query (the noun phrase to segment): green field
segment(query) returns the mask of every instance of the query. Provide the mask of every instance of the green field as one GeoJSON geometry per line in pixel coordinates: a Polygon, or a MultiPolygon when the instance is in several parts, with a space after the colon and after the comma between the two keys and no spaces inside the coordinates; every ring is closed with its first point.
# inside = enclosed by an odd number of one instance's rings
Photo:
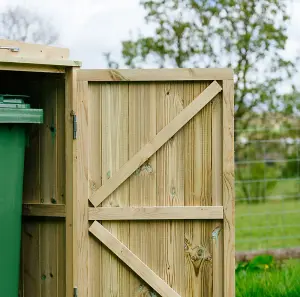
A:
{"type": "Polygon", "coordinates": [[[236,204],[236,251],[271,248],[283,248],[300,246],[300,200],[282,200],[280,201],[269,201],[265,203],[253,204],[236,204]]]}

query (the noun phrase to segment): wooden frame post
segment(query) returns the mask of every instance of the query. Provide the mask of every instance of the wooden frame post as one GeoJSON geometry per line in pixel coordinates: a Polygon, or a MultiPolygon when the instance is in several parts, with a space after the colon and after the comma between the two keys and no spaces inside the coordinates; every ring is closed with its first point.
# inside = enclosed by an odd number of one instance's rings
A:
{"type": "Polygon", "coordinates": [[[223,175],[223,195],[224,217],[224,297],[235,297],[235,221],[234,221],[235,206],[234,173],[234,84],[233,80],[224,80],[223,83],[223,169],[222,167],[223,175]]]}
{"type": "Polygon", "coordinates": [[[66,138],[65,149],[66,171],[66,249],[66,297],[73,297],[73,289],[77,282],[77,255],[76,246],[77,248],[76,240],[77,236],[76,223],[76,185],[77,178],[76,174],[77,170],[77,155],[76,144],[73,139],[73,115],[77,110],[77,68],[71,68],[67,70],[65,84],[65,132],[66,138]]]}

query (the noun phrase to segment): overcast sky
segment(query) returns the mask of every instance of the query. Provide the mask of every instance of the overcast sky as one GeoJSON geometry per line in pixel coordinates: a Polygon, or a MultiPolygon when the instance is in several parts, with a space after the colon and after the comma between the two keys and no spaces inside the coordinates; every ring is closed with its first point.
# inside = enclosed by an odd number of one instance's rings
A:
{"type": "MultiPolygon", "coordinates": [[[[0,0],[0,11],[3,11],[7,5],[21,5],[27,8],[35,10],[41,15],[49,19],[56,25],[59,30],[60,36],[59,46],[68,47],[71,52],[71,58],[82,61],[84,68],[105,68],[106,64],[102,52],[112,51],[117,57],[121,49],[120,42],[129,37],[130,31],[135,32],[140,29],[143,32],[151,32],[151,28],[144,24],[144,17],[145,13],[143,9],[139,4],[139,0],[0,0]]],[[[290,56],[294,55],[296,51],[300,49],[300,0],[296,0],[291,10],[292,21],[289,32],[289,37],[286,55],[290,56]]]]}

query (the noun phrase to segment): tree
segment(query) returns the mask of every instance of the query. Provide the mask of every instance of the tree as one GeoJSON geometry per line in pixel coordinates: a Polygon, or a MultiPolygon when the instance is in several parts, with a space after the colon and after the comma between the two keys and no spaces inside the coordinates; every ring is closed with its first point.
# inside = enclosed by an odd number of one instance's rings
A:
{"type": "Polygon", "coordinates": [[[57,32],[52,25],[43,18],[32,12],[22,7],[13,7],[8,9],[0,14],[0,38],[4,39],[15,40],[25,42],[40,43],[49,45],[57,41],[59,36],[57,32]]]}
{"type": "MultiPolygon", "coordinates": [[[[146,36],[140,34],[134,39],[122,41],[122,55],[126,66],[133,68],[139,68],[148,65],[160,67],[228,67],[234,69],[235,93],[235,126],[239,131],[246,130],[250,125],[251,120],[258,115],[263,118],[262,126],[268,122],[269,117],[264,115],[280,113],[287,119],[290,115],[299,112],[300,106],[300,98],[298,89],[292,81],[295,77],[298,58],[292,59],[284,58],[283,53],[286,47],[289,19],[288,6],[293,0],[140,0],[146,12],[146,23],[154,28],[153,34],[146,36]]],[[[237,168],[237,177],[251,179],[250,175],[244,177],[243,168],[237,168]]],[[[261,167],[257,166],[251,171],[260,176],[265,174],[261,167]]],[[[237,141],[235,150],[242,154],[243,148],[237,141]]],[[[248,189],[242,189],[244,197],[258,193],[248,193],[248,189]]],[[[267,193],[258,188],[259,195],[264,197],[267,193]]],[[[107,59],[110,65],[116,65],[107,59]]],[[[269,184],[271,189],[275,184],[269,184]]],[[[235,138],[238,136],[236,131],[235,138]]]]}
{"type": "Polygon", "coordinates": [[[285,59],[282,54],[286,46],[289,16],[288,11],[288,0],[212,0],[142,0],[141,3],[146,11],[146,22],[155,28],[153,36],[144,36],[140,33],[136,40],[126,40],[122,42],[122,55],[126,65],[131,68],[138,68],[150,63],[160,67],[228,67],[233,68],[235,75],[235,118],[239,120],[239,129],[245,129],[254,112],[261,110],[275,111],[279,110],[288,114],[294,113],[300,107],[297,89],[292,80],[296,71],[297,59],[293,60],[285,59]],[[283,92],[283,82],[288,91],[283,92]]]}

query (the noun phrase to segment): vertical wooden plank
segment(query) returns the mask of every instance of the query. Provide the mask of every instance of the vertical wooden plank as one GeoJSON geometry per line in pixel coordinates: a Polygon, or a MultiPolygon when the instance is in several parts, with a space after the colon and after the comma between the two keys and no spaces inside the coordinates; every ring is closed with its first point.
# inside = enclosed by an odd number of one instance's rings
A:
{"type": "MultiPolygon", "coordinates": [[[[101,110],[101,84],[97,83],[89,83],[89,105],[88,110],[89,114],[88,116],[90,124],[89,127],[89,161],[89,190],[91,196],[102,184],[102,155],[101,151],[102,143],[102,132],[101,121],[102,117],[101,110]]],[[[98,240],[93,236],[89,236],[89,293],[89,297],[101,297],[101,290],[102,282],[100,276],[102,261],[101,262],[102,246],[98,240]]]]}
{"type": "MultiPolygon", "coordinates": [[[[212,206],[223,206],[222,191],[222,95],[218,94],[212,103],[212,172],[212,206]]],[[[222,229],[223,221],[214,221],[213,224],[214,233],[212,235],[212,243],[213,265],[213,297],[223,297],[223,293],[224,289],[223,284],[223,268],[221,264],[224,260],[223,254],[224,250],[223,239],[223,231],[222,229]]]]}
{"type": "MultiPolygon", "coordinates": [[[[57,98],[55,80],[48,78],[43,78],[42,91],[43,94],[42,99],[42,107],[44,111],[44,122],[41,131],[41,142],[40,146],[41,150],[40,155],[41,159],[40,162],[41,166],[40,170],[41,174],[41,203],[48,204],[54,203],[57,199],[56,194],[56,179],[57,169],[56,167],[57,149],[56,145],[57,141],[56,129],[57,125],[57,117],[56,113],[57,107],[57,98]]],[[[41,223],[40,230],[41,240],[40,244],[41,254],[41,295],[47,297],[57,297],[57,277],[56,273],[57,269],[57,253],[56,246],[57,242],[56,231],[56,224],[46,220],[45,222],[41,223]]]]}
{"type": "MultiPolygon", "coordinates": [[[[129,159],[156,135],[156,87],[154,83],[131,83],[129,87],[129,159]]],[[[154,155],[133,174],[130,178],[130,206],[156,206],[156,155],[154,155]]],[[[134,253],[149,267],[155,272],[157,272],[157,265],[156,261],[157,257],[156,234],[156,222],[132,222],[130,224],[130,250],[134,253]]],[[[151,295],[152,290],[138,277],[133,272],[130,276],[130,296],[141,297],[147,294],[151,295]]]]}
{"type": "MultiPolygon", "coordinates": [[[[59,77],[56,81],[56,85],[57,107],[56,111],[57,117],[57,123],[55,128],[56,132],[56,149],[57,153],[56,164],[57,171],[56,178],[56,203],[63,204],[65,203],[66,172],[65,153],[65,129],[64,125],[65,121],[65,92],[64,79],[59,77]]],[[[65,236],[65,221],[56,221],[57,225],[56,229],[57,245],[56,249],[57,251],[57,269],[56,273],[57,279],[57,297],[64,297],[66,294],[66,253],[65,249],[66,245],[65,236]]]]}
{"type": "MultiPolygon", "coordinates": [[[[40,133],[42,125],[38,124],[39,125],[30,125],[28,145],[25,150],[25,159],[24,168],[30,168],[30,170],[27,170],[24,176],[23,181],[23,203],[40,203],[40,133]]],[[[40,83],[35,79],[30,80],[31,105],[38,109],[41,104],[41,91],[37,90],[40,83]]]]}
{"type": "MultiPolygon", "coordinates": [[[[162,206],[173,206],[184,205],[184,174],[183,133],[180,131],[157,152],[157,205],[162,206]]],[[[185,290],[184,277],[184,244],[183,240],[184,236],[184,222],[171,221],[169,222],[159,222],[157,225],[157,233],[158,249],[157,254],[159,265],[158,273],[178,294],[183,295],[185,290]]],[[[183,83],[166,83],[166,84],[157,84],[157,133],[177,115],[183,108],[183,83]]]]}
{"type": "Polygon", "coordinates": [[[41,296],[49,297],[52,296],[57,296],[57,274],[56,276],[57,268],[57,249],[56,251],[57,243],[57,237],[56,231],[57,223],[52,221],[48,221],[50,222],[45,222],[41,223],[40,230],[40,260],[41,266],[40,264],[41,272],[40,276],[41,282],[41,296]]]}
{"type": "Polygon", "coordinates": [[[27,222],[23,224],[23,234],[22,238],[23,240],[22,244],[23,248],[23,252],[24,258],[23,256],[24,276],[23,287],[24,297],[29,297],[34,296],[41,297],[40,276],[40,248],[39,250],[40,245],[39,228],[40,228],[39,223],[35,222],[27,222]]]}
{"type": "MultiPolygon", "coordinates": [[[[212,194],[211,190],[211,103],[203,108],[185,128],[185,146],[186,150],[185,165],[186,169],[185,184],[185,205],[190,206],[211,205],[212,194]]],[[[185,296],[212,296],[212,274],[210,245],[211,233],[211,222],[207,221],[185,221],[185,296]]],[[[209,82],[198,82],[193,85],[187,83],[185,93],[185,106],[208,86],[209,82]]]]}
{"type": "Polygon", "coordinates": [[[66,248],[65,227],[65,222],[60,220],[56,222],[57,226],[56,237],[57,235],[57,269],[56,273],[57,277],[57,295],[58,297],[62,297],[66,296],[66,248]]]}
{"type": "Polygon", "coordinates": [[[65,223],[66,231],[66,277],[65,275],[66,283],[66,297],[73,297],[73,287],[77,286],[77,227],[76,225],[77,209],[77,144],[76,140],[73,140],[73,117],[72,115],[77,113],[77,82],[76,80],[77,68],[72,68],[67,70],[66,75],[65,84],[65,152],[66,174],[65,202],[66,204],[66,219],[65,223]]]}
{"type": "Polygon", "coordinates": [[[77,278],[78,296],[88,296],[88,286],[89,282],[88,265],[88,246],[89,242],[88,229],[89,226],[88,221],[88,166],[89,153],[88,142],[88,82],[83,81],[78,83],[77,89],[78,91],[78,111],[77,115],[78,119],[78,128],[77,149],[77,215],[76,219],[77,237],[77,278]]]}
{"type": "MultiPolygon", "coordinates": [[[[102,84],[102,175],[104,181],[112,177],[115,172],[128,160],[128,84],[118,83],[102,84]]],[[[122,263],[107,249],[103,247],[102,254],[102,296],[129,296],[129,269],[122,263]]],[[[102,206],[110,207],[129,206],[129,184],[127,180],[111,195],[102,204],[102,206]]],[[[123,243],[127,246],[129,245],[129,222],[115,223],[106,222],[102,224],[123,243]]]]}
{"type": "MultiPolygon", "coordinates": [[[[27,222],[23,221],[22,232],[22,269],[21,274],[23,285],[23,297],[40,296],[40,284],[41,280],[40,273],[40,222],[27,222]]],[[[40,184],[40,137],[42,125],[33,125],[30,127],[29,140],[29,145],[26,149],[25,154],[25,161],[24,168],[30,168],[24,176],[23,197],[23,203],[40,203],[40,184]]],[[[31,96],[33,106],[40,108],[41,92],[38,87],[40,83],[37,77],[31,80],[29,85],[31,96]]]]}
{"type": "Polygon", "coordinates": [[[235,229],[234,214],[235,209],[234,176],[234,84],[233,80],[224,80],[223,83],[223,178],[223,193],[224,215],[224,297],[230,297],[235,296],[235,234],[234,227],[235,229]]]}
{"type": "Polygon", "coordinates": [[[65,121],[65,88],[63,79],[56,79],[57,105],[57,123],[55,128],[57,141],[56,146],[57,153],[56,164],[57,168],[56,183],[57,187],[56,188],[56,197],[57,203],[64,204],[65,202],[65,195],[66,179],[65,148],[65,129],[64,125],[65,121]]]}

